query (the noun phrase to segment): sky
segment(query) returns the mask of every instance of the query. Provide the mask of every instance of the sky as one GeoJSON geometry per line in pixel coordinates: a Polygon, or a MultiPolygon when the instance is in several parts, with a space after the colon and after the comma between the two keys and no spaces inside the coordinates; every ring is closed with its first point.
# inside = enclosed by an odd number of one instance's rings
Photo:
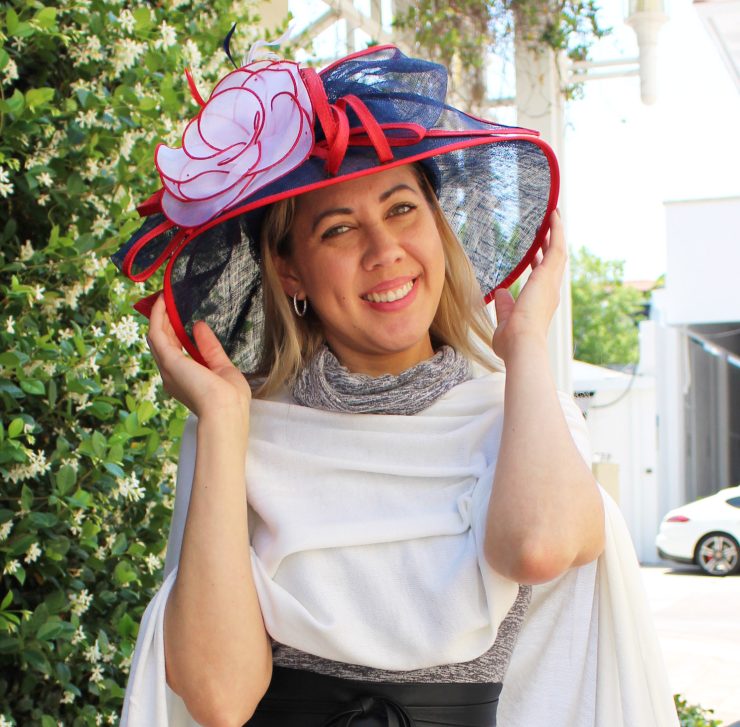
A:
{"type": "MultiPolygon", "coordinates": [[[[624,261],[627,280],[655,279],[666,270],[665,201],[740,196],[740,114],[740,95],[690,0],[665,0],[669,20],[660,32],[658,52],[658,100],[649,107],[640,102],[638,77],[592,81],[584,84],[584,97],[566,104],[565,146],[560,158],[562,175],[561,202],[570,249],[585,247],[605,259],[624,261]]],[[[634,59],[638,52],[635,32],[624,23],[627,3],[620,0],[599,0],[601,23],[614,31],[591,49],[592,60],[634,59]]],[[[493,93],[512,94],[512,64],[493,60],[489,77],[493,93]]],[[[297,30],[327,7],[318,0],[291,0],[290,6],[297,18],[297,30]]],[[[314,52],[347,42],[335,25],[314,47],[314,52]]],[[[499,111],[498,121],[515,124],[513,108],[499,111]]],[[[360,10],[371,0],[356,0],[360,10]]]]}
{"type": "MultiPolygon", "coordinates": [[[[665,201],[740,196],[740,95],[690,0],[668,0],[669,20],[660,33],[658,51],[658,101],[650,107],[640,103],[638,77],[587,82],[584,99],[566,105],[566,142],[563,163],[568,238],[572,248],[584,246],[604,258],[624,260],[626,279],[653,279],[666,270],[665,201]]],[[[622,2],[602,0],[604,23],[614,28],[613,34],[593,49],[592,58],[603,60],[637,55],[637,45],[633,30],[622,23],[622,2]]]]}

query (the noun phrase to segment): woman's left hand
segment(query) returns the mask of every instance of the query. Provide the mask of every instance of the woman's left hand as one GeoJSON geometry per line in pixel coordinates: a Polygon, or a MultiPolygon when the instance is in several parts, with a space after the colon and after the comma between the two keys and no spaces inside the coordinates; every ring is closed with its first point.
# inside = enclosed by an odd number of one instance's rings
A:
{"type": "Polygon", "coordinates": [[[567,253],[562,224],[558,211],[553,211],[550,217],[550,232],[531,264],[532,270],[516,301],[508,290],[500,289],[495,292],[495,304],[497,324],[492,342],[495,353],[506,362],[511,356],[516,346],[521,343],[535,341],[546,345],[547,335],[550,324],[560,300],[560,289],[567,257],[567,253]]]}

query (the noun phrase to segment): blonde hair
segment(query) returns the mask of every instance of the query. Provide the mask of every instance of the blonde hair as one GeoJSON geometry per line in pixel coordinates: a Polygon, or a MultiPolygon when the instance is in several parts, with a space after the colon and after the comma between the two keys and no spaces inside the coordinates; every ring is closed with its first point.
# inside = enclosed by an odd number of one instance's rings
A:
{"type": "MultiPolygon", "coordinates": [[[[295,198],[288,198],[270,206],[265,213],[260,239],[264,314],[265,320],[261,359],[254,377],[263,381],[254,394],[258,397],[266,397],[293,380],[324,342],[320,321],[310,308],[303,319],[294,314],[291,299],[284,293],[273,258],[277,256],[287,258],[291,255],[291,231],[295,215],[295,198]]],[[[472,266],[463,248],[452,229],[422,168],[416,164],[412,166],[431,210],[442,242],[445,258],[445,279],[438,308],[429,329],[434,349],[446,344],[490,371],[503,371],[500,361],[490,349],[494,329],[472,266]]]]}

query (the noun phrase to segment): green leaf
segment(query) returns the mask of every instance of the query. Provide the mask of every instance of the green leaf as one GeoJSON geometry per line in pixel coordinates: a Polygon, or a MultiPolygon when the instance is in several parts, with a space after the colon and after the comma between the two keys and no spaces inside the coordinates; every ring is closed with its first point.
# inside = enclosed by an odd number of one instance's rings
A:
{"type": "Polygon", "coordinates": [[[143,425],[157,413],[157,409],[151,401],[143,400],[136,410],[139,422],[143,425]]]}
{"type": "Polygon", "coordinates": [[[120,636],[124,638],[132,638],[136,636],[137,624],[128,613],[124,613],[122,617],[119,620],[116,627],[120,636]]]}
{"type": "Polygon", "coordinates": [[[101,529],[99,525],[92,520],[87,519],[84,523],[82,527],[81,533],[83,539],[87,539],[91,538],[99,533],[101,529]]]}
{"type": "Polygon", "coordinates": [[[93,453],[101,459],[105,459],[107,447],[107,442],[105,436],[98,431],[93,431],[92,440],[93,453]]]}
{"type": "Polygon", "coordinates": [[[78,488],[72,496],[67,498],[67,502],[73,507],[81,509],[86,509],[90,506],[92,498],[91,494],[78,488]]]}
{"type": "Polygon", "coordinates": [[[8,427],[8,437],[12,439],[17,438],[23,431],[24,426],[24,422],[22,418],[14,418],[8,427]]]}
{"type": "Polygon", "coordinates": [[[123,446],[119,443],[113,443],[113,438],[109,438],[109,444],[111,444],[107,457],[107,462],[111,463],[122,464],[124,455],[124,450],[123,446]]]}
{"type": "Polygon", "coordinates": [[[9,113],[16,117],[21,114],[25,106],[25,98],[21,92],[16,88],[10,98],[0,101],[0,109],[9,113]]]}
{"type": "Polygon", "coordinates": [[[125,533],[119,533],[116,538],[111,548],[111,554],[117,556],[122,555],[126,550],[128,546],[128,541],[125,533]]]}
{"type": "Polygon", "coordinates": [[[57,488],[62,495],[66,494],[76,484],[77,474],[73,467],[69,465],[63,465],[57,473],[56,480],[57,488]]]}
{"type": "Polygon", "coordinates": [[[32,512],[28,517],[30,524],[37,528],[52,528],[58,523],[58,519],[55,514],[47,512],[32,512]]]}
{"type": "Polygon", "coordinates": [[[30,666],[39,671],[45,674],[51,674],[52,669],[50,663],[45,655],[36,649],[29,648],[25,648],[21,653],[30,666]]]}
{"type": "Polygon", "coordinates": [[[161,441],[160,437],[157,431],[153,431],[149,436],[147,440],[147,444],[145,453],[147,457],[150,457],[158,451],[161,441]]]}
{"type": "Polygon", "coordinates": [[[33,20],[39,27],[45,30],[52,30],[56,24],[56,9],[52,7],[44,7],[35,13],[33,20]]]}
{"type": "Polygon", "coordinates": [[[13,368],[19,364],[20,360],[16,353],[9,351],[7,351],[0,354],[0,365],[9,368],[13,368]]]}
{"type": "Polygon", "coordinates": [[[2,380],[4,381],[0,381],[0,393],[4,393],[10,396],[15,399],[24,398],[24,394],[22,390],[13,384],[6,380],[2,380]]]}
{"type": "Polygon", "coordinates": [[[6,24],[8,35],[13,36],[16,32],[20,24],[18,16],[14,9],[8,8],[6,16],[6,24]]]}
{"type": "Polygon", "coordinates": [[[24,484],[21,491],[21,503],[22,507],[26,510],[31,510],[33,506],[33,492],[28,486],[24,484]]]}
{"type": "Polygon", "coordinates": [[[45,714],[41,718],[41,727],[57,727],[58,723],[56,719],[49,715],[45,714]]]}
{"type": "Polygon", "coordinates": [[[12,602],[13,598],[12,591],[8,591],[8,592],[0,604],[0,611],[5,611],[12,602]]]}
{"type": "Polygon", "coordinates": [[[42,396],[46,393],[44,385],[42,381],[35,379],[27,379],[20,382],[21,389],[29,394],[42,396]]]}
{"type": "Polygon", "coordinates": [[[150,10],[144,6],[140,6],[132,12],[136,22],[136,27],[137,31],[145,30],[151,27],[152,21],[150,10]]]}
{"type": "Polygon", "coordinates": [[[113,415],[115,410],[112,405],[103,401],[97,400],[86,410],[97,418],[104,421],[110,419],[113,415]]]}
{"type": "Polygon", "coordinates": [[[45,87],[41,88],[33,88],[25,93],[26,102],[31,109],[34,109],[49,103],[54,97],[56,91],[52,88],[45,87]]]}
{"type": "Polygon", "coordinates": [[[143,111],[150,111],[156,109],[158,104],[158,100],[149,96],[145,96],[140,99],[139,104],[139,108],[143,111]]]}
{"type": "Polygon", "coordinates": [[[60,620],[56,620],[54,621],[49,621],[42,625],[37,632],[36,637],[42,641],[52,640],[57,637],[64,631],[64,623],[60,620]]]}
{"type": "Polygon", "coordinates": [[[48,398],[49,408],[53,410],[55,406],[58,396],[58,391],[56,382],[52,378],[48,383],[48,398]]]}
{"type": "Polygon", "coordinates": [[[115,567],[113,573],[113,581],[122,586],[132,582],[138,580],[138,573],[129,561],[125,560],[121,560],[115,567]]]}
{"type": "Polygon", "coordinates": [[[86,185],[81,176],[78,173],[74,172],[67,177],[67,190],[70,195],[74,197],[82,195],[86,190],[86,185]]]}

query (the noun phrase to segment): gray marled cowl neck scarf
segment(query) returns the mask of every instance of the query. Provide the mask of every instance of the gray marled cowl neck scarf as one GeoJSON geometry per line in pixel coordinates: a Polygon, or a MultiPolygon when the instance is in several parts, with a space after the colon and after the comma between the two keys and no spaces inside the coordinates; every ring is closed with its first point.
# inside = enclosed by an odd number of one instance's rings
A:
{"type": "Polygon", "coordinates": [[[412,415],[424,410],[456,385],[472,377],[469,361],[449,346],[442,346],[435,355],[398,375],[385,374],[378,377],[351,373],[343,366],[325,344],[300,373],[292,387],[291,394],[298,403],[304,406],[335,412],[412,415]]]}

